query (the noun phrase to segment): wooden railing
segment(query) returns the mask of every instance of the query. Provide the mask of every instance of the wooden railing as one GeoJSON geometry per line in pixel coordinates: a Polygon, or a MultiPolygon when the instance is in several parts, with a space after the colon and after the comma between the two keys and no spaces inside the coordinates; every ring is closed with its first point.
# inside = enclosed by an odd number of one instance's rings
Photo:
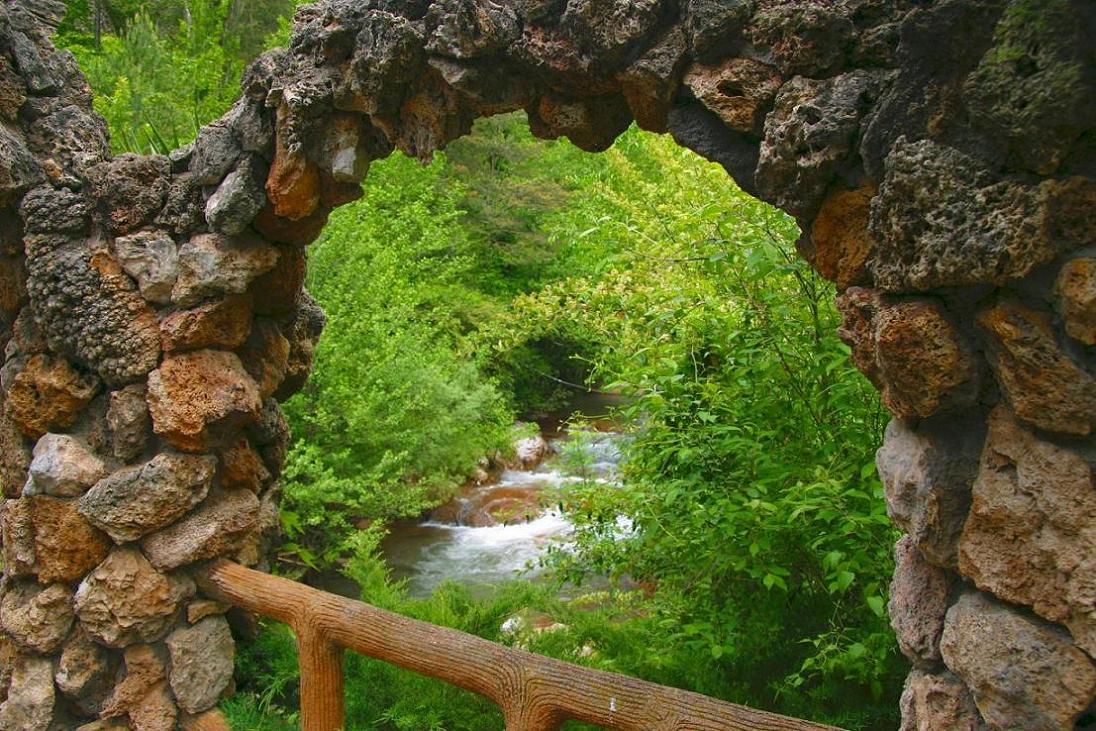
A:
{"type": "Polygon", "coordinates": [[[299,640],[301,724],[303,731],[337,731],[345,727],[342,652],[346,648],[484,695],[503,709],[507,731],[553,731],[569,718],[625,731],[717,730],[794,731],[833,729],[826,726],[764,712],[621,675],[599,671],[504,646],[465,633],[405,617],[219,559],[211,564],[198,581],[206,594],[289,625],[299,640]]]}

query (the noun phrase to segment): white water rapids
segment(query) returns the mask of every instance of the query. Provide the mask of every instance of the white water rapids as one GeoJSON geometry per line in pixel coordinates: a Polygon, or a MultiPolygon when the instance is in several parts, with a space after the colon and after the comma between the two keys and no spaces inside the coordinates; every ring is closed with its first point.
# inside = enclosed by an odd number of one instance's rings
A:
{"type": "MultiPolygon", "coordinates": [[[[533,578],[542,571],[537,565],[552,543],[565,546],[574,526],[556,506],[532,509],[530,519],[481,527],[434,521],[396,527],[383,544],[383,552],[395,579],[407,579],[410,595],[422,597],[448,579],[466,585],[476,594],[488,593],[492,586],[516,578],[533,578]]],[[[495,483],[476,487],[457,498],[469,506],[491,500],[494,495],[504,494],[510,502],[523,497],[533,506],[541,496],[548,497],[586,479],[610,485],[616,485],[622,435],[614,432],[583,432],[548,441],[554,450],[542,463],[532,470],[505,470],[495,483]],[[560,453],[572,450],[580,451],[578,460],[560,453]]]]}

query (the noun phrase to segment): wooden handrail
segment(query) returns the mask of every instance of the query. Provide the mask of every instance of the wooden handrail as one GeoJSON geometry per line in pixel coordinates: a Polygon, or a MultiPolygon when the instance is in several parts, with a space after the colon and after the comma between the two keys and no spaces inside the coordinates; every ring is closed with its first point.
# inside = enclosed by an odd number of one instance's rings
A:
{"type": "Polygon", "coordinates": [[[569,718],[623,731],[804,731],[834,728],[765,712],[617,674],[600,671],[500,645],[466,633],[409,618],[222,560],[212,562],[198,578],[205,594],[289,625],[298,637],[301,675],[301,724],[303,731],[337,731],[345,726],[341,655],[343,647],[488,697],[503,710],[507,731],[555,731],[569,718]]]}

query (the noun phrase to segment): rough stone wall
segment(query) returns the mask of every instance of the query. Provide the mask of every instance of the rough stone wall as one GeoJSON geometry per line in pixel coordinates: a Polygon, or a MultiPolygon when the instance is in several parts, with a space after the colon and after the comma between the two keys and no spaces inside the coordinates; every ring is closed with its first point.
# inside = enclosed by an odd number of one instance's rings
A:
{"type": "Polygon", "coordinates": [[[901,647],[913,665],[902,701],[903,729],[1070,729],[1096,696],[1096,118],[1096,8],[1090,0],[389,0],[326,0],[300,9],[290,47],[261,57],[246,73],[237,105],[169,157],[110,156],[105,130],[71,56],[53,51],[48,35],[63,9],[52,0],[7,0],[0,8],[0,469],[4,570],[0,604],[0,729],[189,728],[230,688],[233,645],[224,608],[198,594],[191,572],[215,555],[261,566],[264,543],[276,528],[277,481],[289,435],[278,404],[306,379],[324,315],[303,290],[305,253],[333,207],[356,198],[370,162],[397,149],[424,158],[467,131],[476,117],[524,108],[534,133],[602,151],[634,120],[721,164],[742,188],[794,214],[804,231],[799,251],[837,285],[851,354],[895,415],[877,459],[892,517],[902,530],[890,610],[901,647]]]}

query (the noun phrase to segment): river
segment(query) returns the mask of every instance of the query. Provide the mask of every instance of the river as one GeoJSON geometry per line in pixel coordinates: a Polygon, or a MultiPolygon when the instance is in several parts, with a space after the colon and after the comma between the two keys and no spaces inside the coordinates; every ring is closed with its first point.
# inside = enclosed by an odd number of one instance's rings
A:
{"type": "Polygon", "coordinates": [[[623,436],[604,415],[612,399],[594,396],[572,406],[566,415],[581,415],[587,427],[568,427],[570,420],[558,414],[538,420],[549,453],[536,466],[503,469],[483,484],[467,485],[454,500],[421,520],[397,523],[380,547],[395,579],[406,579],[410,596],[425,597],[446,580],[463,584],[476,596],[488,595],[494,585],[517,578],[534,579],[544,571],[538,564],[552,544],[565,545],[574,527],[551,497],[584,480],[595,480],[609,486],[617,483],[623,436]]]}

